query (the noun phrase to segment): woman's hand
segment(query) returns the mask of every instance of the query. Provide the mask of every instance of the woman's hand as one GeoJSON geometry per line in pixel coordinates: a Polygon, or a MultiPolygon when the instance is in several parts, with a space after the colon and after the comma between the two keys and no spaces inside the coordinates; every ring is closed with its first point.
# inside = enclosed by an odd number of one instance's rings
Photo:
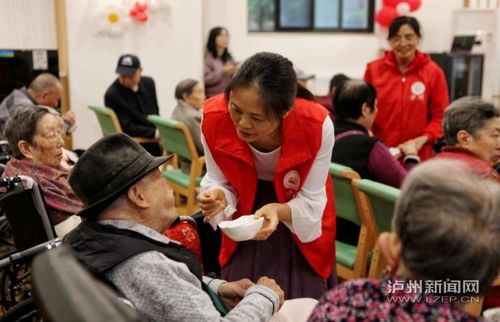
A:
{"type": "Polygon", "coordinates": [[[227,205],[227,201],[224,192],[220,189],[215,189],[209,192],[205,192],[198,195],[198,204],[201,209],[204,216],[204,222],[208,222],[212,218],[221,211],[225,209],[227,205]]]}
{"type": "Polygon", "coordinates": [[[228,75],[233,75],[237,70],[237,65],[236,65],[232,63],[226,63],[223,68],[223,72],[228,75]]]}
{"type": "MultiPolygon", "coordinates": [[[[416,139],[409,140],[403,143],[399,146],[401,150],[401,146],[404,145],[408,145],[406,144],[413,145],[416,149],[418,151],[420,151],[425,144],[429,140],[427,136],[426,135],[422,135],[422,136],[415,138],[416,139]]],[[[403,153],[405,152],[402,149],[403,153]]]]}
{"type": "Polygon", "coordinates": [[[418,151],[416,141],[414,140],[410,140],[406,142],[403,142],[405,143],[399,145],[398,147],[403,155],[406,156],[414,156],[418,155],[418,151]]]}
{"type": "Polygon", "coordinates": [[[291,221],[291,211],[289,206],[285,204],[275,203],[271,203],[262,207],[256,211],[255,216],[256,219],[264,216],[264,222],[262,227],[253,239],[256,240],[265,240],[276,230],[280,220],[289,219],[287,220],[291,221]]]}

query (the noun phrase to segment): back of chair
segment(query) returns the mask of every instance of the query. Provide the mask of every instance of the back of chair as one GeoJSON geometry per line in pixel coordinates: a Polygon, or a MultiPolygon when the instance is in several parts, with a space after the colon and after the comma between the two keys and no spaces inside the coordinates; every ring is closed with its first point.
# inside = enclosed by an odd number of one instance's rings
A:
{"type": "Polygon", "coordinates": [[[97,118],[101,128],[104,137],[105,136],[116,133],[122,132],[122,130],[118,119],[115,113],[112,109],[106,107],[98,106],[94,106],[92,105],[87,107],[95,112],[97,118]]]}
{"type": "Polygon", "coordinates": [[[336,216],[360,226],[361,225],[361,221],[352,188],[351,183],[352,179],[360,179],[358,173],[348,167],[334,163],[330,163],[330,175],[331,173],[334,189],[334,193],[336,212],[336,216]]]}
{"type": "Polygon", "coordinates": [[[400,195],[400,190],[396,188],[380,183],[367,179],[362,179],[353,181],[354,186],[366,195],[370,203],[376,227],[376,231],[381,232],[391,231],[392,219],[396,202],[400,195]]]}
{"type": "Polygon", "coordinates": [[[128,301],[120,299],[118,295],[109,287],[89,274],[75,258],[67,247],[63,245],[55,249],[41,254],[34,259],[32,276],[33,278],[35,299],[45,321],[60,322],[70,321],[87,322],[104,321],[111,322],[144,321],[128,301]]]}
{"type": "Polygon", "coordinates": [[[18,251],[24,250],[52,239],[56,237],[54,229],[46,210],[41,190],[31,177],[22,176],[11,178],[5,178],[2,182],[10,182],[8,191],[0,195],[0,206],[5,213],[5,215],[12,229],[14,238],[15,245],[18,251]]]}
{"type": "Polygon", "coordinates": [[[176,154],[190,161],[199,158],[190,132],[185,124],[174,120],[163,118],[157,115],[149,115],[148,120],[154,124],[158,130],[160,135],[160,139],[163,145],[168,152],[169,153],[176,154]]]}

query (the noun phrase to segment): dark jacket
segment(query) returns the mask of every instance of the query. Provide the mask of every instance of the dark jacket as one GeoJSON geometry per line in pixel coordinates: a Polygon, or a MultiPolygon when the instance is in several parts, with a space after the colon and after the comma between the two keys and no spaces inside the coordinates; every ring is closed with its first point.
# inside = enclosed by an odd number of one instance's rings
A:
{"type": "Polygon", "coordinates": [[[369,161],[371,152],[375,144],[380,140],[369,136],[367,131],[364,127],[353,122],[345,121],[335,121],[334,126],[336,139],[332,155],[332,162],[348,166],[358,173],[363,178],[378,181],[369,169],[369,161]],[[344,135],[343,133],[350,134],[346,132],[354,133],[352,134],[359,133],[359,135],[344,135]]]}
{"type": "Polygon", "coordinates": [[[155,136],[155,126],[147,120],[147,116],[151,114],[159,115],[159,109],[156,95],[155,84],[152,78],[143,76],[139,83],[137,93],[121,85],[117,78],[106,92],[104,99],[106,106],[114,110],[118,118],[123,131],[127,134],[134,137],[144,137],[151,138],[155,136]]]}

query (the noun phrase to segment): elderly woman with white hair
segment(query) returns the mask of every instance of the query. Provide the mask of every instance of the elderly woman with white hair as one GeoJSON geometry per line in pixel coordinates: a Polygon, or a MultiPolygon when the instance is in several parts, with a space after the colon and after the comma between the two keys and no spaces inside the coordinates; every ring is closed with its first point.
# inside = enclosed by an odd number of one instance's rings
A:
{"type": "Polygon", "coordinates": [[[7,164],[3,176],[12,176],[23,175],[31,177],[41,188],[51,221],[55,226],[56,232],[60,237],[73,228],[81,221],[79,217],[75,216],[84,206],[68,184],[68,179],[70,172],[67,168],[61,166],[61,161],[63,157],[63,150],[62,123],[59,116],[53,114],[45,107],[22,107],[10,118],[5,127],[5,133],[12,155],[11,159],[7,164]]]}
{"type": "Polygon", "coordinates": [[[392,233],[383,233],[379,238],[379,247],[387,262],[389,274],[381,280],[366,279],[346,282],[324,295],[308,322],[336,321],[479,321],[461,310],[463,305],[486,293],[499,273],[500,263],[500,186],[493,181],[468,171],[464,163],[450,160],[431,160],[412,170],[403,185],[400,199],[396,205],[392,233]]]}

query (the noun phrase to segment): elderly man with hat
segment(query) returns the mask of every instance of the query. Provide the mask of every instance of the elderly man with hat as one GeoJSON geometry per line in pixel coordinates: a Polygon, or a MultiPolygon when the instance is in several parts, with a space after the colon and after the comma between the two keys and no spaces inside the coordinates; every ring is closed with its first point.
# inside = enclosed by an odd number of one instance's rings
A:
{"type": "Polygon", "coordinates": [[[231,282],[202,277],[200,264],[193,253],[160,233],[166,229],[177,219],[173,191],[158,168],[171,157],[154,157],[124,133],[104,137],[85,152],[74,167],[68,182],[87,207],[78,214],[86,220],[65,237],[64,242],[71,246],[79,260],[94,274],[116,287],[148,321],[268,321],[283,302],[284,294],[275,281],[263,276],[255,284],[247,279],[231,282]],[[234,309],[227,312],[220,300],[234,309]]]}
{"type": "MultiPolygon", "coordinates": [[[[110,86],[105,93],[104,100],[106,106],[114,110],[118,118],[123,131],[132,137],[155,138],[156,127],[148,121],[147,116],[151,114],[159,114],[159,109],[158,105],[154,80],[150,77],[142,76],[142,70],[140,61],[137,56],[130,54],[125,54],[120,56],[116,67],[117,79],[110,86]]],[[[161,155],[161,149],[157,142],[141,144],[147,151],[154,155],[161,155]]]]}

